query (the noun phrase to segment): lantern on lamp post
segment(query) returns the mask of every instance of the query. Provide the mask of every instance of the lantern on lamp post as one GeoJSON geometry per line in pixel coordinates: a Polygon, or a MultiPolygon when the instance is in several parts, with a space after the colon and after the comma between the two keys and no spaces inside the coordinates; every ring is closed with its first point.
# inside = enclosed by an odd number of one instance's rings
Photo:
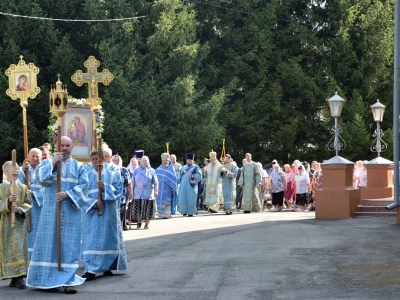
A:
{"type": "Polygon", "coordinates": [[[335,123],[331,130],[331,133],[333,136],[330,141],[329,141],[327,146],[329,151],[335,151],[337,157],[339,151],[344,149],[346,145],[345,141],[343,139],[340,135],[342,133],[342,129],[340,125],[338,125],[338,118],[342,116],[341,115],[342,110],[345,100],[339,96],[337,92],[335,92],[335,95],[328,99],[327,100],[330,110],[331,117],[333,117],[335,121],[335,123]]]}
{"type": "Polygon", "coordinates": [[[377,157],[380,157],[380,153],[385,151],[387,148],[387,144],[383,141],[382,137],[384,136],[383,132],[380,128],[380,122],[382,122],[386,106],[380,103],[379,98],[376,103],[370,106],[373,117],[373,121],[377,123],[377,127],[374,132],[373,136],[375,139],[373,143],[370,148],[372,152],[376,152],[377,153],[377,157]]]}

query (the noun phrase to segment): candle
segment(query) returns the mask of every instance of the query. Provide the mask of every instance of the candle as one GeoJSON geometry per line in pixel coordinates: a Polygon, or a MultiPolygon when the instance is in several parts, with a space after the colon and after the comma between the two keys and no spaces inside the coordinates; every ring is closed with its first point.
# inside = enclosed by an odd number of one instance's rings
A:
{"type": "Polygon", "coordinates": [[[16,165],[16,150],[14,150],[16,149],[12,150],[12,166],[15,167],[16,165]]]}

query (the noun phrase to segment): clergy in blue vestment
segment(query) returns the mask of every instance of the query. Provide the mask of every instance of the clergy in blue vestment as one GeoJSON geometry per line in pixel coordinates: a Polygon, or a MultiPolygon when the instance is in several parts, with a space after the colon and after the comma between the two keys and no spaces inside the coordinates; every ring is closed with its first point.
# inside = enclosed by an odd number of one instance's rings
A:
{"type": "Polygon", "coordinates": [[[236,188],[235,188],[238,169],[237,165],[231,161],[231,157],[228,153],[225,156],[225,163],[222,169],[221,175],[222,179],[222,190],[224,201],[224,209],[226,214],[229,215],[234,211],[236,211],[236,202],[235,204],[236,196],[236,188]]]}
{"type": "Polygon", "coordinates": [[[122,184],[119,174],[109,169],[102,169],[101,173],[101,181],[98,181],[98,164],[99,154],[97,150],[93,150],[90,155],[92,167],[87,173],[89,181],[88,194],[88,205],[82,220],[82,244],[83,252],[82,254],[85,273],[82,277],[87,280],[93,280],[97,274],[112,275],[112,270],[122,273],[126,271],[128,266],[124,243],[122,236],[122,230],[119,218],[119,200],[122,194],[122,184]],[[102,190],[102,201],[99,203],[98,191],[100,187],[102,190]],[[101,205],[103,213],[100,217],[98,214],[98,209],[101,205]]]}
{"type": "Polygon", "coordinates": [[[144,155],[145,157],[145,151],[143,150],[135,150],[134,153],[134,155],[137,160],[140,166],[142,158],[144,155]]]}
{"type": "Polygon", "coordinates": [[[194,159],[195,155],[191,153],[186,153],[186,164],[181,168],[180,173],[178,179],[179,186],[178,195],[178,211],[185,216],[189,216],[190,217],[197,213],[197,203],[198,185],[202,178],[201,170],[199,166],[194,163],[194,159]]]}
{"type": "Polygon", "coordinates": [[[177,181],[174,166],[170,161],[170,156],[168,153],[164,153],[161,155],[162,163],[156,170],[156,174],[158,179],[159,184],[158,189],[158,195],[156,199],[158,215],[161,218],[166,219],[170,218],[172,213],[175,214],[176,201],[177,181]]]}
{"type": "Polygon", "coordinates": [[[72,141],[64,135],[61,139],[61,152],[54,153],[53,157],[44,161],[38,168],[37,173],[38,179],[41,185],[45,188],[44,192],[43,203],[38,229],[35,240],[35,246],[32,254],[27,277],[27,285],[33,287],[43,289],[49,289],[59,287],[63,287],[65,293],[70,294],[76,293],[75,286],[83,283],[86,280],[75,274],[79,266],[81,237],[81,208],[87,207],[87,195],[88,178],[81,163],[71,157],[72,147],[72,141]],[[56,214],[56,206],[57,202],[61,202],[61,270],[58,270],[57,255],[56,214]],[[61,162],[61,191],[57,193],[57,174],[58,170],[57,165],[58,160],[61,162]]]}
{"type": "Polygon", "coordinates": [[[41,209],[43,204],[43,189],[41,185],[38,181],[37,174],[35,171],[42,160],[42,151],[38,148],[32,148],[29,152],[29,157],[24,163],[19,173],[20,183],[26,184],[25,172],[28,170],[28,176],[30,183],[30,193],[32,200],[32,206],[30,215],[30,219],[31,229],[28,233],[28,250],[29,258],[30,260],[33,250],[34,246],[34,242],[39,222],[41,209]]]}
{"type": "Polygon", "coordinates": [[[245,154],[246,163],[243,165],[241,175],[239,179],[239,184],[243,189],[243,194],[242,201],[243,209],[244,213],[250,213],[250,211],[258,212],[262,210],[262,201],[260,193],[261,177],[260,171],[256,163],[251,160],[252,157],[250,153],[245,154]]]}

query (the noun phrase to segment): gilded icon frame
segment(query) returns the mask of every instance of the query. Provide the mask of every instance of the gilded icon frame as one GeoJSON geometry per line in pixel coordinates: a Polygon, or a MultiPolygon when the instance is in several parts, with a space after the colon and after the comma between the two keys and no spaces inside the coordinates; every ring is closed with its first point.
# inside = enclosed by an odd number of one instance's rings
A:
{"type": "Polygon", "coordinates": [[[26,64],[21,55],[19,63],[17,65],[11,64],[9,68],[4,72],[9,78],[9,87],[5,93],[14,100],[18,99],[18,98],[22,101],[27,101],[28,98],[35,99],[36,95],[40,93],[40,89],[37,85],[37,74],[39,73],[39,69],[32,63],[26,64]],[[22,81],[25,76],[25,84],[21,86],[21,81],[22,81]]]}
{"type": "Polygon", "coordinates": [[[86,106],[69,106],[67,111],[62,118],[61,125],[61,136],[68,136],[73,141],[72,145],[73,145],[71,156],[82,162],[90,162],[90,153],[92,149],[93,137],[93,115],[90,107],[86,106]],[[82,141],[82,126],[78,126],[83,124],[84,132],[84,137],[82,141]]]}

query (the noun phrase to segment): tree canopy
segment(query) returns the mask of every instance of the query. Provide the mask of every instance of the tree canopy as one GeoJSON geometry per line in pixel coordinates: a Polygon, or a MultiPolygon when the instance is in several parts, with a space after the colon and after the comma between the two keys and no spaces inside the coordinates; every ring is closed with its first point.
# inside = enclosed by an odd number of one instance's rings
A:
{"type": "MultiPolygon", "coordinates": [[[[339,154],[351,160],[370,159],[376,155],[369,150],[375,126],[369,108],[378,98],[387,108],[382,126],[387,144],[392,143],[393,52],[394,0],[340,0],[336,1],[316,0],[227,1],[223,0],[119,0],[109,1],[87,0],[46,0],[25,2],[10,0],[0,2],[0,12],[22,15],[63,19],[109,19],[139,16],[144,18],[109,22],[73,22],[30,19],[0,15],[0,54],[2,58],[0,64],[3,74],[10,64],[16,64],[20,55],[40,68],[37,80],[42,92],[35,99],[29,100],[28,113],[29,147],[35,147],[47,141],[49,86],[56,81],[56,74],[61,72],[63,83],[67,84],[70,95],[79,98],[87,97],[85,88],[77,86],[70,81],[71,75],[78,69],[83,69],[83,63],[91,54],[101,62],[100,70],[107,67],[116,77],[109,86],[99,88],[106,117],[103,138],[110,147],[117,150],[126,162],[134,149],[144,149],[156,166],[168,141],[172,152],[182,159],[186,152],[195,152],[198,158],[207,157],[210,150],[221,151],[222,139],[226,138],[226,150],[239,162],[247,151],[258,161],[324,160],[335,155],[326,149],[333,123],[326,100],[337,92],[346,100],[340,121],[347,147],[339,154]]],[[[0,79],[2,109],[0,113],[0,133],[3,138],[3,150],[0,154],[2,161],[9,160],[11,149],[17,148],[19,160],[23,159],[22,111],[18,101],[11,100],[5,93],[9,80],[4,74],[0,79]]],[[[389,150],[382,156],[391,159],[393,154],[389,150]]]]}

